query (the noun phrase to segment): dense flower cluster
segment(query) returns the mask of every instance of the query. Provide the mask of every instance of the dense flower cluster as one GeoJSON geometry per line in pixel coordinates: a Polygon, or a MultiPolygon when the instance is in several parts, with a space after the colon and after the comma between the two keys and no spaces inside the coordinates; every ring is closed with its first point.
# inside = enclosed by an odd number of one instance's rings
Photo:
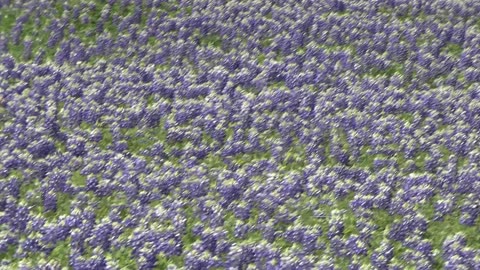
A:
{"type": "Polygon", "coordinates": [[[439,0],[392,0],[388,1],[344,0],[229,1],[225,0],[92,0],[86,1],[0,0],[0,265],[4,269],[328,269],[480,269],[480,1],[439,0]]]}

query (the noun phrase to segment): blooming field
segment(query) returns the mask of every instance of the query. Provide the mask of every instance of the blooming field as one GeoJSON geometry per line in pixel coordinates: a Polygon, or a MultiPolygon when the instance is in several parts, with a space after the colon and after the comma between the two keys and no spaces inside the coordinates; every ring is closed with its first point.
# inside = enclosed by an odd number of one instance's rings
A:
{"type": "Polygon", "coordinates": [[[480,269],[480,1],[423,0],[275,0],[263,1],[191,0],[0,0],[0,269],[416,269],[480,269]]]}

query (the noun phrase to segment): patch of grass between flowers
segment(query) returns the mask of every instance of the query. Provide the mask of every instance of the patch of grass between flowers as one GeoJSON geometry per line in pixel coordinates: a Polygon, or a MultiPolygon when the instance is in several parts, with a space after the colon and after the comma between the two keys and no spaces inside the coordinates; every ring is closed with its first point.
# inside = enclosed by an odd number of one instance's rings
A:
{"type": "Polygon", "coordinates": [[[102,136],[103,136],[101,141],[99,142],[99,146],[102,150],[106,150],[108,147],[113,142],[113,138],[111,133],[109,129],[107,128],[103,128],[102,131],[102,136]]]}
{"type": "Polygon", "coordinates": [[[55,248],[52,251],[48,257],[49,260],[58,263],[63,267],[65,267],[65,268],[69,266],[70,248],[70,243],[69,239],[67,240],[60,241],[55,244],[55,248]]]}
{"type": "Polygon", "coordinates": [[[116,262],[119,269],[126,269],[128,270],[132,269],[137,269],[137,267],[136,263],[132,257],[132,250],[131,248],[121,247],[121,248],[113,250],[105,255],[107,259],[110,259],[116,262]]]}
{"type": "Polygon", "coordinates": [[[455,57],[459,58],[463,50],[463,47],[461,45],[454,43],[448,43],[444,48],[444,50],[455,57]]]}
{"type": "Polygon", "coordinates": [[[203,46],[212,46],[217,48],[221,47],[222,41],[221,36],[216,34],[211,34],[204,36],[200,37],[200,44],[203,46]]]}
{"type": "Polygon", "coordinates": [[[85,186],[86,182],[86,177],[82,175],[79,171],[75,171],[72,176],[71,180],[74,185],[77,186],[85,186]]]}
{"type": "Polygon", "coordinates": [[[226,168],[227,166],[223,161],[223,160],[220,156],[209,153],[205,159],[201,162],[204,164],[210,169],[219,168],[226,168]]]}
{"type": "Polygon", "coordinates": [[[177,267],[182,267],[183,265],[183,257],[181,256],[168,256],[163,253],[161,253],[156,256],[157,260],[156,266],[155,269],[167,269],[169,265],[173,265],[177,267]]]}
{"type": "Polygon", "coordinates": [[[376,230],[374,231],[372,235],[372,239],[370,243],[371,248],[369,249],[372,253],[375,248],[380,246],[381,241],[385,239],[385,231],[388,227],[390,223],[391,225],[397,216],[393,215],[387,211],[383,209],[372,209],[373,215],[372,214],[373,219],[373,223],[377,226],[378,226],[376,230]]]}

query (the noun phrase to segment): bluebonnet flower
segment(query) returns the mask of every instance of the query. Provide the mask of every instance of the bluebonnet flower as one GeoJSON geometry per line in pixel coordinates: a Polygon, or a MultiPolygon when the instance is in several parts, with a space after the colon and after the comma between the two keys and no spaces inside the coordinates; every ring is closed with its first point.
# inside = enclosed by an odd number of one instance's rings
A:
{"type": "Polygon", "coordinates": [[[0,52],[7,52],[8,46],[8,37],[1,37],[0,40],[0,52]]]}
{"type": "Polygon", "coordinates": [[[331,214],[331,218],[329,222],[329,229],[327,235],[329,239],[331,239],[337,236],[342,236],[344,231],[344,229],[343,214],[338,210],[333,210],[331,214]]]}
{"type": "Polygon", "coordinates": [[[427,225],[427,221],[421,216],[417,215],[418,216],[408,216],[404,217],[401,221],[393,224],[389,234],[390,238],[397,241],[402,241],[406,239],[409,235],[416,234],[423,234],[426,230],[427,225]]]}
{"type": "Polygon", "coordinates": [[[243,201],[241,201],[237,206],[236,204],[235,208],[234,212],[236,217],[242,220],[245,220],[249,218],[251,213],[251,208],[248,204],[243,201]]]}
{"type": "Polygon", "coordinates": [[[379,268],[379,269],[388,267],[388,266],[394,255],[393,249],[393,245],[387,241],[383,240],[379,247],[372,253],[371,260],[373,266],[379,268]]]}
{"type": "Polygon", "coordinates": [[[29,60],[31,58],[32,52],[33,41],[29,40],[25,40],[23,45],[24,49],[22,57],[25,60],[29,60]]]}
{"type": "Polygon", "coordinates": [[[305,233],[305,229],[301,227],[295,225],[288,228],[287,229],[283,235],[283,236],[287,241],[292,242],[300,242],[303,240],[305,233]]]}
{"type": "Polygon", "coordinates": [[[475,225],[476,220],[480,215],[479,199],[473,194],[469,194],[466,201],[464,203],[461,208],[461,210],[460,223],[464,225],[471,226],[475,225]]]}
{"type": "Polygon", "coordinates": [[[50,211],[54,211],[55,212],[57,208],[57,198],[55,193],[50,190],[48,191],[44,191],[43,195],[42,193],[43,201],[44,212],[50,211]]]}
{"type": "Polygon", "coordinates": [[[467,240],[464,234],[462,233],[457,233],[454,235],[448,236],[443,243],[442,250],[442,257],[445,259],[451,258],[461,252],[459,251],[466,246],[466,242],[467,240]]]}
{"type": "Polygon", "coordinates": [[[55,151],[55,147],[54,143],[50,140],[46,139],[42,139],[39,141],[35,142],[29,146],[29,151],[35,159],[36,158],[44,158],[55,151]]]}
{"type": "Polygon", "coordinates": [[[82,156],[86,154],[85,145],[86,144],[83,138],[77,137],[79,138],[69,138],[67,142],[67,149],[75,156],[82,156]]]}

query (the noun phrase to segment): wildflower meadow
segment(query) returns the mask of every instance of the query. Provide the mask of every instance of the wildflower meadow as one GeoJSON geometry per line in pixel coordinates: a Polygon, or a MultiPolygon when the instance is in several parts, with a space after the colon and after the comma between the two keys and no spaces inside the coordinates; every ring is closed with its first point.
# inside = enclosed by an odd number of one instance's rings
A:
{"type": "Polygon", "coordinates": [[[305,270],[312,269],[385,270],[418,269],[480,270],[480,0],[42,0],[0,0],[0,269],[66,269],[95,270],[152,269],[305,270]]]}

